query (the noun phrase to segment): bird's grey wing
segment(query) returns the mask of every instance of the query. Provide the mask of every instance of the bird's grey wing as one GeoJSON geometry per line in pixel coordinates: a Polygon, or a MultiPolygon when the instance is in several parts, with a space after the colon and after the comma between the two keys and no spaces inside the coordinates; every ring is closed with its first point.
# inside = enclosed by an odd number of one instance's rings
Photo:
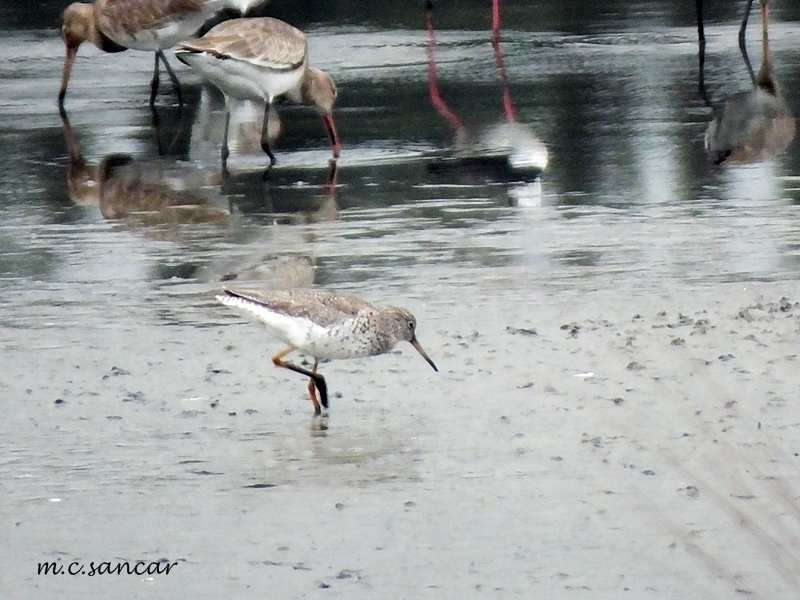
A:
{"type": "Polygon", "coordinates": [[[201,38],[184,42],[181,47],[190,50],[209,53],[220,58],[233,58],[277,70],[292,70],[302,65],[307,58],[307,42],[305,36],[301,31],[282,21],[271,18],[230,19],[217,25],[201,38]]]}
{"type": "Polygon", "coordinates": [[[223,290],[225,294],[239,297],[260,304],[269,309],[286,315],[306,318],[322,326],[326,326],[343,321],[364,311],[377,310],[374,306],[351,294],[341,294],[309,289],[275,290],[266,291],[242,290],[224,287],[223,290]]]}

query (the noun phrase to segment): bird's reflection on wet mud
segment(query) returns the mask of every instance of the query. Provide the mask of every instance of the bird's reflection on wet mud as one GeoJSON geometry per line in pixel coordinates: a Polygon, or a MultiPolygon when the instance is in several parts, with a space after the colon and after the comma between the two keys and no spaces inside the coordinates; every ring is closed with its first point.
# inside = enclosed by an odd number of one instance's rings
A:
{"type": "MultiPolygon", "coordinates": [[[[261,225],[300,225],[339,220],[339,209],[337,191],[339,169],[336,161],[330,161],[329,168],[324,184],[316,184],[305,172],[289,169],[272,170],[269,177],[265,179],[256,172],[239,173],[223,179],[222,191],[231,198],[235,209],[261,225]],[[321,189],[320,193],[308,193],[315,188],[321,189]]],[[[257,242],[264,230],[259,227],[259,233],[245,245],[243,253],[233,252],[204,266],[196,275],[200,280],[228,282],[233,281],[246,282],[264,289],[281,289],[311,286],[314,282],[317,267],[315,256],[291,251],[264,250],[264,244],[257,242]]]]}
{"type": "Polygon", "coordinates": [[[200,169],[186,163],[166,159],[138,160],[126,154],[114,153],[105,156],[95,164],[87,163],[66,112],[60,111],[69,162],[67,172],[67,192],[71,201],[81,206],[97,205],[105,219],[118,221],[126,227],[176,226],[182,224],[211,223],[222,226],[229,226],[231,214],[219,192],[219,187],[200,169]]]}
{"type": "Polygon", "coordinates": [[[697,4],[699,47],[699,92],[702,99],[713,112],[713,120],[709,123],[705,136],[705,146],[713,164],[746,164],[772,159],[784,152],[793,140],[796,128],[795,119],[782,93],[773,68],[769,44],[769,4],[767,0],[761,0],[762,34],[762,62],[759,70],[756,74],[751,65],[747,51],[745,33],[752,0],[749,0],[739,36],[740,51],[752,83],[752,88],[733,95],[721,106],[714,103],[706,88],[705,75],[705,40],[702,16],[702,2],[698,0],[697,4]]]}
{"type": "Polygon", "coordinates": [[[340,209],[337,198],[338,189],[339,167],[337,161],[331,160],[324,175],[322,170],[310,170],[303,168],[294,168],[268,169],[265,173],[262,169],[230,173],[222,177],[222,191],[239,211],[264,224],[274,224],[289,225],[315,223],[338,220],[340,215],[340,209]]]}

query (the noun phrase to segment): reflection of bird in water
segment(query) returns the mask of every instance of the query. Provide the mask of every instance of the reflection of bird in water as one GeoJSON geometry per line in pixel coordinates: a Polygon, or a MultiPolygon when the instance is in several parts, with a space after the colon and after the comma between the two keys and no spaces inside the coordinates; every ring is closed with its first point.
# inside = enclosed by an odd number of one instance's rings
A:
{"type": "Polygon", "coordinates": [[[704,41],[701,0],[698,0],[698,31],[700,38],[700,77],[699,84],[701,97],[714,113],[714,120],[709,124],[705,137],[705,146],[714,164],[731,163],[751,163],[770,159],[784,152],[794,138],[796,125],[790,109],[782,95],[772,65],[768,34],[769,0],[761,0],[762,30],[762,64],[757,74],[753,73],[746,50],[744,32],[752,0],[748,0],[747,11],[740,32],[740,48],[753,84],[752,89],[732,95],[721,109],[713,105],[705,89],[704,72],[704,41]]]}
{"type": "Polygon", "coordinates": [[[269,122],[270,108],[277,97],[285,95],[294,102],[313,105],[322,116],[331,145],[333,158],[339,158],[340,147],[332,115],[337,93],[336,86],[329,74],[308,65],[308,47],[306,37],[301,31],[282,21],[271,18],[232,19],[217,25],[201,38],[182,44],[176,54],[178,59],[199,71],[204,77],[222,91],[226,99],[226,114],[221,155],[224,168],[229,155],[228,134],[230,118],[230,98],[264,101],[265,107],[261,143],[263,149],[270,159],[270,166],[276,162],[269,145],[269,122]]]}
{"type": "Polygon", "coordinates": [[[72,66],[79,47],[85,41],[90,41],[100,50],[112,53],[132,49],[155,52],[155,63],[151,88],[150,105],[155,102],[159,81],[159,62],[163,63],[173,84],[180,105],[183,101],[179,82],[162,51],[194,36],[203,23],[217,12],[227,9],[243,14],[253,6],[267,0],[95,0],[93,4],[76,2],[69,5],[61,15],[60,34],[66,46],[67,53],[63,69],[61,88],[59,94],[59,104],[63,105],[72,66]]]}
{"type": "MultiPolygon", "coordinates": [[[[330,161],[328,173],[323,194],[317,195],[309,208],[282,215],[276,218],[277,223],[295,225],[328,222],[338,220],[340,212],[337,196],[338,176],[339,168],[336,161],[330,161]]],[[[272,204],[271,198],[268,202],[272,204]]]]}
{"type": "Polygon", "coordinates": [[[221,275],[218,280],[227,282],[234,281],[253,283],[257,282],[261,287],[271,289],[282,289],[308,287],[312,285],[314,281],[316,266],[314,257],[306,255],[277,255],[273,253],[259,254],[238,260],[235,269],[221,275]]]}
{"type": "MultiPolygon", "coordinates": [[[[198,277],[206,281],[240,282],[257,283],[259,287],[269,289],[282,289],[307,287],[313,284],[316,272],[316,260],[310,255],[305,254],[265,252],[262,244],[251,241],[246,247],[257,247],[256,251],[248,251],[245,255],[227,256],[220,260],[214,261],[200,269],[198,277]]],[[[272,200],[270,189],[277,177],[264,181],[259,178],[259,183],[265,190],[264,202],[258,206],[259,212],[265,209],[273,213],[271,223],[278,225],[299,225],[337,220],[340,216],[336,196],[338,167],[335,161],[331,161],[323,195],[308,195],[307,186],[293,187],[289,191],[284,187],[281,192],[292,191],[276,203],[272,200]],[[301,202],[294,194],[295,190],[304,190],[301,202]],[[299,211],[297,205],[304,205],[299,211]]],[[[228,185],[236,185],[242,176],[227,181],[228,185]]]]}
{"type": "MultiPolygon", "coordinates": [[[[223,135],[225,119],[218,118],[221,111],[229,111],[228,142],[230,155],[237,156],[239,171],[253,170],[250,165],[262,169],[264,152],[261,143],[264,119],[264,111],[261,105],[250,100],[228,99],[227,103],[217,88],[211,85],[202,85],[199,106],[195,117],[192,121],[189,159],[211,165],[218,164],[220,159],[220,146],[219,141],[223,135]]],[[[283,128],[276,104],[269,108],[267,135],[271,148],[280,135],[283,128]]]]}
{"type": "Polygon", "coordinates": [[[516,120],[499,40],[499,0],[493,0],[493,31],[492,42],[496,65],[502,85],[505,120],[484,130],[479,137],[473,139],[458,115],[451,110],[440,94],[435,56],[435,35],[432,4],[429,0],[426,5],[429,38],[427,49],[429,64],[429,90],[432,103],[436,109],[450,124],[456,135],[456,147],[452,155],[441,159],[429,166],[435,171],[466,166],[496,166],[515,172],[526,172],[537,174],[546,168],[548,157],[547,148],[530,129],[516,120]]]}
{"type": "Polygon", "coordinates": [[[71,200],[80,205],[98,205],[104,218],[111,220],[120,220],[126,224],[134,226],[173,225],[192,223],[212,223],[226,225],[230,222],[230,211],[221,207],[222,203],[218,193],[206,184],[204,173],[187,165],[163,161],[140,162],[125,154],[110,154],[95,165],[90,165],[85,162],[79,145],[65,112],[61,111],[62,121],[69,159],[67,178],[67,191],[71,200]]]}

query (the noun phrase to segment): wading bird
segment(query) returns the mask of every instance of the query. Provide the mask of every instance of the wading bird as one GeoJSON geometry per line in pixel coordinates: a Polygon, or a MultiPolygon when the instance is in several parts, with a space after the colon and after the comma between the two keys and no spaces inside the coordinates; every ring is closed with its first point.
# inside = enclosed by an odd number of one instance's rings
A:
{"type": "Polygon", "coordinates": [[[222,10],[228,10],[242,14],[267,0],[95,0],[92,4],[76,2],[69,5],[61,15],[60,35],[66,46],[66,53],[59,96],[59,105],[63,106],[72,67],[79,47],[84,41],[88,41],[104,52],[114,53],[130,49],[155,52],[154,71],[151,86],[150,104],[154,105],[159,83],[159,62],[163,63],[175,89],[179,104],[183,104],[180,85],[163,52],[180,42],[193,37],[206,20],[222,10]]]}
{"type": "Polygon", "coordinates": [[[312,105],[321,114],[330,141],[333,159],[339,158],[340,146],[332,114],[337,92],[333,79],[324,71],[308,66],[308,47],[306,36],[298,29],[282,21],[272,18],[243,18],[226,21],[214,27],[200,39],[183,42],[175,53],[178,59],[200,72],[204,78],[221,90],[226,100],[226,113],[221,156],[224,170],[229,155],[228,140],[231,100],[235,98],[261,101],[265,103],[261,142],[262,148],[270,159],[270,167],[276,160],[269,146],[269,120],[270,110],[276,98],[283,95],[294,102],[312,105]]]}
{"type": "Polygon", "coordinates": [[[745,30],[752,0],[748,0],[746,11],[739,37],[741,52],[752,82],[752,88],[731,96],[721,108],[712,103],[705,87],[704,68],[704,40],[701,4],[698,0],[698,31],[700,46],[699,88],[702,99],[713,111],[713,120],[708,126],[705,137],[705,146],[714,164],[749,163],[770,159],[785,151],[795,136],[795,120],[786,100],[782,97],[779,84],[773,69],[768,35],[769,17],[769,0],[761,0],[762,34],[762,63],[758,73],[754,73],[748,57],[745,41],[745,30]]]}

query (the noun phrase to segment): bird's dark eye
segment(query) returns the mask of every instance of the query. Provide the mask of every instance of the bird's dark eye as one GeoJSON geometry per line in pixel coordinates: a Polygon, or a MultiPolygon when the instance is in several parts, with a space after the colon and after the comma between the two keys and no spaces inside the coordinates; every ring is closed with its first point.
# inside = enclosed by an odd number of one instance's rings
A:
{"type": "Polygon", "coordinates": [[[415,324],[413,321],[409,321],[408,324],[408,326],[410,330],[414,330],[415,324]]]}

